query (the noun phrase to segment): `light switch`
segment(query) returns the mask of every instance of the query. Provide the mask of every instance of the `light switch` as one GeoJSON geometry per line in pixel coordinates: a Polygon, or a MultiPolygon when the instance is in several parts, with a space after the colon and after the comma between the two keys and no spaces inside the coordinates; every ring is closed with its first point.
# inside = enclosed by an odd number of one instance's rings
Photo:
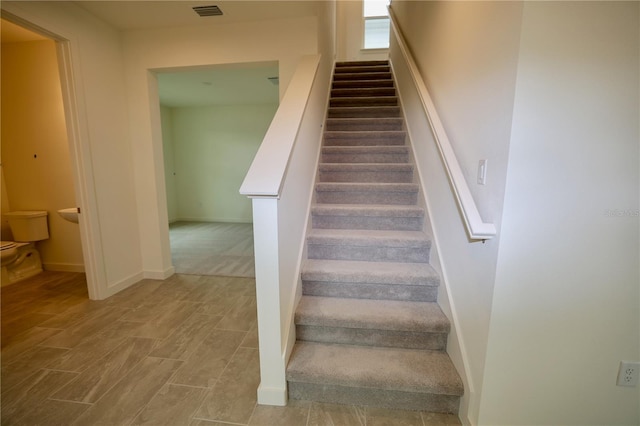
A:
{"type": "Polygon", "coordinates": [[[477,179],[477,183],[481,185],[485,185],[486,183],[487,162],[487,161],[488,160],[484,159],[479,161],[477,179]]]}

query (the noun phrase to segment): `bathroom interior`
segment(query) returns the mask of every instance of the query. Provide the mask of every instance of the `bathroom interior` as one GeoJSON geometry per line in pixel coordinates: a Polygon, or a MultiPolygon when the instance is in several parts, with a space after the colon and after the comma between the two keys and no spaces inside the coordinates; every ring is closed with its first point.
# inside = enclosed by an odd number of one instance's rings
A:
{"type": "Polygon", "coordinates": [[[73,173],[68,141],[55,42],[11,23],[3,19],[1,39],[1,123],[1,139],[0,176],[1,192],[2,286],[10,285],[46,270],[52,271],[85,272],[77,213],[73,173]]]}

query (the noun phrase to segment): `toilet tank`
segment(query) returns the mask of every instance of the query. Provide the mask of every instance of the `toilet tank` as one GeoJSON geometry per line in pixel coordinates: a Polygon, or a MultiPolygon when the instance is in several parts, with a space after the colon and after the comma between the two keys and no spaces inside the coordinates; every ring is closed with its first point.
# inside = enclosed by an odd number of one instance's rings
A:
{"type": "Polygon", "coordinates": [[[49,237],[47,221],[48,211],[17,211],[4,214],[7,218],[15,241],[20,242],[33,242],[48,239],[49,237]]]}

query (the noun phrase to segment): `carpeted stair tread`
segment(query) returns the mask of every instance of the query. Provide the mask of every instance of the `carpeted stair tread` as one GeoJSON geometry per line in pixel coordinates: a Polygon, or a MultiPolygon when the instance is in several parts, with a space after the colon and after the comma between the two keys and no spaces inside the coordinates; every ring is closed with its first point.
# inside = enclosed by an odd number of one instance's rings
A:
{"type": "Polygon", "coordinates": [[[391,80],[392,78],[391,72],[387,71],[379,71],[374,71],[363,72],[335,73],[334,76],[334,81],[357,80],[391,80]]]}
{"type": "Polygon", "coordinates": [[[418,192],[418,184],[412,183],[376,183],[368,182],[362,183],[358,182],[354,183],[348,182],[318,182],[315,187],[316,191],[316,199],[317,203],[337,204],[375,204],[412,205],[416,203],[418,192]]]}
{"type": "Polygon", "coordinates": [[[343,97],[375,97],[394,96],[396,95],[396,91],[394,87],[365,87],[363,88],[349,87],[347,88],[338,88],[332,89],[330,94],[332,98],[343,97]]]}
{"type": "Polygon", "coordinates": [[[398,100],[397,96],[374,96],[366,97],[347,97],[331,98],[329,102],[329,107],[368,106],[398,106],[398,100]]]}
{"type": "Polygon", "coordinates": [[[335,282],[367,284],[406,285],[435,287],[439,286],[440,280],[438,273],[427,263],[372,262],[362,261],[312,259],[306,259],[302,268],[302,279],[307,281],[328,282],[335,282]]]}
{"type": "Polygon", "coordinates": [[[409,150],[408,146],[380,146],[368,147],[352,146],[342,147],[326,146],[322,148],[322,154],[338,154],[343,155],[364,154],[381,153],[385,154],[389,153],[394,154],[408,154],[409,150]]]}
{"type": "Polygon", "coordinates": [[[368,66],[389,65],[389,61],[382,59],[380,60],[376,60],[354,61],[340,61],[336,62],[335,67],[337,69],[352,67],[368,66]]]}
{"type": "Polygon", "coordinates": [[[293,349],[287,368],[287,380],[294,382],[305,382],[317,384],[381,389],[420,393],[433,393],[458,396],[463,395],[463,386],[460,378],[446,353],[434,351],[388,348],[307,342],[298,342],[293,349]]]}
{"type": "Polygon", "coordinates": [[[389,64],[376,64],[372,65],[346,65],[335,68],[335,74],[351,73],[353,74],[358,73],[385,72],[390,72],[390,68],[389,64]]]}
{"type": "Polygon", "coordinates": [[[348,229],[320,229],[312,228],[307,237],[308,258],[315,259],[325,259],[390,262],[428,262],[430,253],[431,241],[422,231],[404,231],[348,229]]]}
{"type": "Polygon", "coordinates": [[[396,146],[326,146],[321,149],[321,163],[405,163],[409,161],[409,148],[405,145],[400,145],[396,146]]]}
{"type": "Polygon", "coordinates": [[[403,129],[403,119],[399,117],[350,117],[346,118],[328,118],[326,121],[326,130],[329,131],[359,131],[399,131],[403,129]]]}
{"type": "Polygon", "coordinates": [[[414,165],[407,163],[334,163],[319,163],[319,170],[327,172],[332,171],[340,171],[349,170],[368,171],[414,171],[414,165]]]}
{"type": "Polygon", "coordinates": [[[397,183],[409,183],[413,182],[413,165],[408,163],[321,163],[318,168],[320,182],[360,182],[397,183]]]}
{"type": "Polygon", "coordinates": [[[332,245],[374,246],[397,247],[430,247],[431,241],[425,233],[421,231],[399,231],[377,230],[312,229],[308,234],[307,241],[309,244],[332,245]]]}
{"type": "Polygon", "coordinates": [[[330,297],[302,296],[295,317],[296,324],[317,326],[402,331],[423,332],[441,332],[448,333],[450,325],[448,320],[441,310],[437,303],[389,300],[353,299],[330,297]]]}
{"type": "Polygon", "coordinates": [[[412,183],[354,183],[332,182],[320,182],[316,184],[316,190],[325,191],[333,191],[340,192],[347,191],[370,192],[382,191],[385,192],[398,192],[417,193],[418,189],[418,184],[412,183]]]}
{"type": "Polygon", "coordinates": [[[424,209],[418,206],[380,205],[373,204],[367,205],[339,204],[317,204],[312,207],[312,214],[319,215],[350,216],[395,217],[424,217],[424,209]]]}
{"type": "Polygon", "coordinates": [[[392,79],[382,79],[378,80],[372,79],[367,80],[343,80],[333,81],[331,87],[332,89],[351,88],[355,88],[362,87],[360,88],[373,87],[395,87],[394,83],[392,79]]]}
{"type": "Polygon", "coordinates": [[[370,106],[368,107],[335,107],[329,108],[328,114],[328,118],[377,118],[400,117],[400,106],[370,106]]]}
{"type": "Polygon", "coordinates": [[[331,147],[358,146],[401,146],[405,145],[406,131],[378,131],[373,133],[365,131],[324,131],[324,147],[331,147]]]}

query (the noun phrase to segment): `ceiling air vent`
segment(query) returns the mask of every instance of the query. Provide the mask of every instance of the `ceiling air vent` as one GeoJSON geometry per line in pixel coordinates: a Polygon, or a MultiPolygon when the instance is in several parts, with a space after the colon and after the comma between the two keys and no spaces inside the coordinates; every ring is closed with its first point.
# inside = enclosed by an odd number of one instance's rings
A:
{"type": "Polygon", "coordinates": [[[193,10],[201,17],[215,16],[219,16],[223,15],[223,13],[219,7],[214,5],[209,5],[211,6],[199,6],[193,7],[193,10]]]}

